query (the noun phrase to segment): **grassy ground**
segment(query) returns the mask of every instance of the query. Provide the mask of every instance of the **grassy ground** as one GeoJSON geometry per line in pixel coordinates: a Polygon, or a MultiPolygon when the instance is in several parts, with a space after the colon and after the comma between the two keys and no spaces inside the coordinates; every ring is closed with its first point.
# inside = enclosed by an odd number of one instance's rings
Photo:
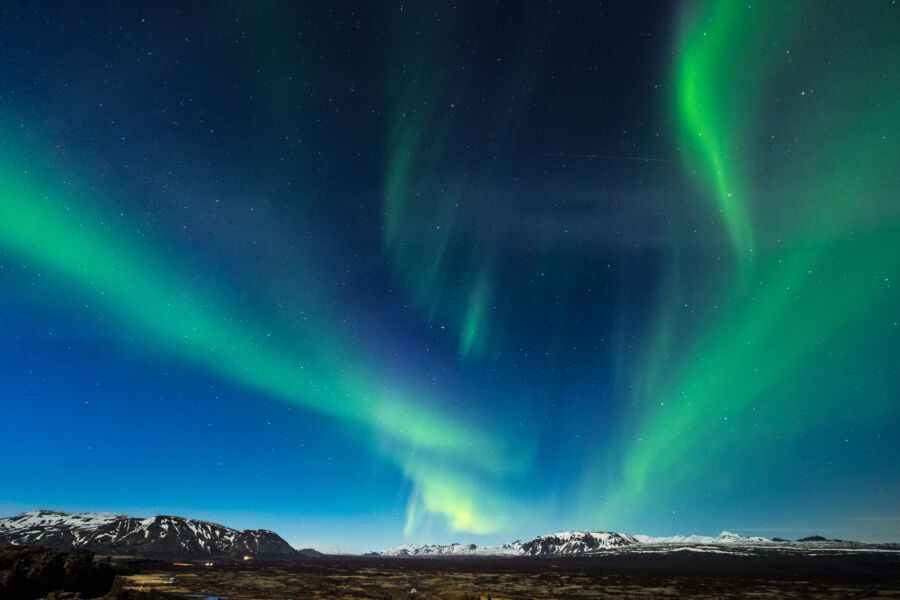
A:
{"type": "Polygon", "coordinates": [[[151,567],[120,577],[129,589],[157,590],[185,595],[200,594],[233,598],[238,600],[317,599],[509,600],[563,598],[581,600],[605,599],[726,598],[786,599],[807,598],[900,599],[900,556],[859,556],[849,560],[819,559],[790,563],[697,562],[689,558],[641,565],[591,560],[416,559],[326,559],[290,565],[218,565],[214,567],[151,567]],[[173,576],[175,583],[164,583],[173,576]]]}

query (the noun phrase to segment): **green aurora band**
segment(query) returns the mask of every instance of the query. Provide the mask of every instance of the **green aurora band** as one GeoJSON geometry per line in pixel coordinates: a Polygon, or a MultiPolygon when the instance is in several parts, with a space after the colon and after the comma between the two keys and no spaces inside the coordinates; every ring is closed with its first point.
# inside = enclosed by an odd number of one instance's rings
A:
{"type": "MultiPolygon", "coordinates": [[[[697,184],[698,206],[713,206],[731,247],[723,254],[716,246],[702,265],[710,278],[698,281],[693,255],[676,247],[662,270],[656,322],[640,350],[622,347],[615,359],[629,380],[618,398],[629,414],[604,433],[621,442],[619,448],[601,447],[578,481],[564,483],[576,492],[581,526],[604,527],[692,498],[685,490],[696,484],[697,495],[730,489],[737,476],[715,471],[716,466],[739,462],[741,477],[766,468],[799,445],[799,436],[839,422],[873,424],[896,411],[900,349],[896,311],[900,303],[900,202],[896,157],[900,155],[900,54],[890,9],[871,3],[864,14],[850,7],[714,1],[691,4],[677,37],[672,105],[684,169],[697,184]],[[692,316],[684,316],[682,306],[704,298],[692,316]],[[868,35],[850,36],[841,31],[848,22],[868,35]]],[[[223,285],[202,286],[176,254],[91,210],[98,199],[74,196],[55,173],[38,173],[15,142],[13,119],[5,119],[0,154],[0,250],[52,274],[55,286],[86,297],[152,360],[182,360],[242,386],[334,419],[358,444],[391,461],[413,485],[407,511],[406,533],[418,531],[436,517],[453,530],[482,534],[499,533],[558,511],[551,499],[506,493],[507,486],[532,476],[535,449],[513,435],[446,411],[439,398],[424,398],[391,380],[368,361],[347,361],[343,348],[360,346],[325,319],[305,326],[297,335],[266,336],[274,324],[248,315],[236,303],[237,291],[223,285]]],[[[416,26],[401,27],[388,94],[392,110],[386,138],[383,250],[396,278],[426,322],[449,324],[463,366],[491,359],[505,326],[499,305],[507,249],[493,239],[485,185],[496,166],[473,165],[478,159],[445,160],[464,153],[453,133],[466,86],[441,67],[455,62],[439,32],[417,33],[432,17],[425,10],[416,26]]],[[[496,89],[517,91],[533,60],[531,32],[523,28],[521,63],[503,67],[496,89]]],[[[492,125],[483,157],[506,152],[514,115],[492,125]]],[[[527,299],[538,306],[576,275],[566,271],[527,299]]],[[[536,241],[534,272],[554,262],[551,245],[536,241]]],[[[270,99],[274,106],[289,104],[290,97],[270,99]]]]}
{"type": "Polygon", "coordinates": [[[493,533],[504,525],[500,510],[486,510],[493,501],[475,495],[482,481],[497,473],[524,469],[523,456],[513,456],[502,439],[459,421],[430,402],[415,397],[362,366],[343,364],[340,341],[326,329],[305,332],[304,339],[275,341],[261,332],[273,330],[236,309],[226,293],[214,293],[184,276],[184,269],[160,247],[150,247],[141,239],[104,224],[102,216],[80,208],[70,192],[45,184],[54,179],[27,169],[16,170],[9,151],[0,174],[0,247],[39,268],[62,276],[67,283],[96,303],[138,342],[142,352],[161,360],[181,359],[241,385],[322,414],[344,424],[348,434],[394,461],[416,486],[413,495],[433,514],[446,518],[451,527],[477,533],[493,533]]]}
{"type": "Polygon", "coordinates": [[[897,199],[900,180],[895,158],[900,155],[900,78],[897,40],[889,7],[837,8],[770,2],[739,3],[707,2],[688,14],[677,55],[675,101],[686,167],[717,203],[739,262],[730,283],[698,282],[710,301],[694,329],[686,330],[671,317],[685,301],[684,293],[675,290],[660,308],[661,326],[633,377],[634,429],[616,472],[603,488],[586,483],[586,504],[605,491],[608,499],[600,522],[705,499],[708,493],[726,493],[741,478],[764,475],[808,434],[824,427],[876,425],[897,409],[897,361],[900,356],[896,310],[900,303],[900,204],[897,199]],[[867,34],[849,36],[842,30],[850,22],[867,34]],[[753,268],[744,268],[753,253],[753,268]],[[721,468],[740,463],[740,469],[721,468]]]}
{"type": "Polygon", "coordinates": [[[431,182],[440,170],[441,152],[454,119],[453,114],[439,114],[436,102],[427,100],[433,82],[428,81],[429,65],[442,62],[439,58],[428,56],[435,51],[422,49],[426,54],[418,64],[405,67],[396,84],[396,107],[388,137],[389,160],[385,194],[384,246],[396,273],[417,307],[424,312],[430,322],[447,319],[458,333],[458,347],[461,358],[484,353],[490,333],[490,324],[486,311],[491,299],[490,278],[486,267],[478,267],[479,263],[490,264],[490,247],[461,252],[452,238],[458,235],[467,193],[471,193],[470,182],[462,176],[458,183],[442,186],[436,195],[431,182]],[[462,285],[454,285],[451,278],[461,275],[464,280],[462,285]]]}
{"type": "MultiPolygon", "coordinates": [[[[512,100],[499,117],[478,112],[466,88],[472,77],[465,69],[466,56],[451,34],[465,35],[464,24],[455,9],[443,8],[441,26],[437,26],[431,5],[407,5],[400,15],[386,10],[385,19],[400,20],[389,27],[400,31],[389,47],[387,103],[391,108],[386,139],[387,158],[384,192],[383,246],[397,280],[428,323],[446,325],[456,338],[459,358],[470,361],[486,359],[498,350],[503,334],[508,332],[502,313],[497,308],[507,249],[504,240],[496,235],[496,214],[502,212],[504,189],[494,189],[497,173],[512,152],[515,122],[527,109],[529,73],[538,66],[541,34],[529,28],[525,17],[510,64],[504,62],[486,95],[512,100]],[[476,139],[467,132],[474,127],[480,129],[476,139]]],[[[526,16],[534,8],[522,8],[526,16]]]]}
{"type": "Polygon", "coordinates": [[[795,11],[786,3],[755,7],[725,2],[714,2],[704,5],[698,3],[696,14],[687,12],[675,71],[676,109],[685,165],[689,173],[696,176],[712,193],[721,213],[736,254],[741,262],[750,261],[754,248],[754,235],[748,185],[749,174],[745,162],[747,149],[755,143],[752,133],[740,127],[741,122],[754,122],[759,111],[758,100],[769,84],[772,73],[769,68],[760,68],[760,57],[765,56],[772,62],[771,49],[794,28],[795,11]],[[740,89],[733,89],[736,77],[740,78],[740,89]]]}

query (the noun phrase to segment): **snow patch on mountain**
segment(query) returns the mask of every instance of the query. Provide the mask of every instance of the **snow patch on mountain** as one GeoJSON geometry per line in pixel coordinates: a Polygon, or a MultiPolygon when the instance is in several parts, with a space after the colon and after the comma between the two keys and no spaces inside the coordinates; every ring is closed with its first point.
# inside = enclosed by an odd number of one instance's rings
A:
{"type": "Polygon", "coordinates": [[[493,556],[571,556],[616,553],[649,553],[698,552],[734,554],[743,554],[767,548],[773,549],[807,551],[812,548],[833,550],[873,546],[850,542],[843,542],[835,540],[791,542],[779,539],[773,540],[763,537],[742,535],[725,530],[717,536],[681,535],[658,537],[603,531],[564,531],[537,537],[525,543],[518,541],[494,547],[478,547],[473,544],[423,545],[404,544],[376,554],[384,556],[412,557],[427,556],[461,556],[470,555],[493,556]]]}
{"type": "Polygon", "coordinates": [[[479,547],[474,544],[424,545],[403,544],[378,553],[384,556],[410,557],[419,556],[469,556],[473,555],[490,556],[546,556],[583,554],[601,550],[626,546],[639,543],[635,538],[626,534],[607,532],[570,531],[541,536],[524,543],[518,540],[498,546],[479,547]]]}
{"type": "Polygon", "coordinates": [[[722,544],[735,544],[772,543],[772,540],[762,537],[747,537],[728,531],[722,531],[718,537],[694,535],[688,536],[678,535],[666,537],[653,537],[645,535],[635,535],[634,538],[638,541],[645,544],[672,544],[695,545],[722,544]]]}
{"type": "Polygon", "coordinates": [[[379,553],[385,556],[407,557],[412,556],[463,556],[486,555],[520,555],[521,541],[497,547],[479,547],[474,544],[465,544],[454,543],[447,545],[424,545],[402,544],[379,553]]]}
{"type": "Polygon", "coordinates": [[[13,531],[37,527],[68,527],[76,529],[87,529],[104,525],[121,518],[128,518],[124,515],[108,512],[94,512],[76,513],[48,510],[36,510],[27,512],[11,517],[0,519],[0,532],[13,531]]]}
{"type": "Polygon", "coordinates": [[[241,556],[246,555],[270,558],[293,558],[299,554],[276,534],[267,530],[235,530],[219,524],[173,516],[161,515],[142,519],[111,513],[73,513],[40,510],[0,519],[0,543],[49,547],[66,549],[85,548],[104,554],[137,555],[152,557],[182,557],[241,556]]]}
{"type": "Polygon", "coordinates": [[[582,554],[595,551],[626,546],[639,543],[637,539],[627,534],[613,532],[567,531],[537,537],[529,542],[523,544],[521,550],[523,555],[537,556],[582,554]]]}

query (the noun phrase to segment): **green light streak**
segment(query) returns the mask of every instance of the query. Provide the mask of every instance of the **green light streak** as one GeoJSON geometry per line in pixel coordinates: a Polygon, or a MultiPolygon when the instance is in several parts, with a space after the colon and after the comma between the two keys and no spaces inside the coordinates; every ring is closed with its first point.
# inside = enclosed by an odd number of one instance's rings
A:
{"type": "MultiPolygon", "coordinates": [[[[830,363],[827,350],[850,339],[861,316],[887,310],[891,299],[900,300],[885,281],[900,269],[899,228],[858,240],[835,240],[828,249],[815,245],[796,247],[760,266],[768,274],[751,296],[742,298],[716,326],[676,374],[670,391],[655,395],[656,409],[646,420],[624,465],[624,480],[617,490],[624,506],[648,494],[650,483],[702,479],[710,460],[722,461],[724,456],[746,456],[764,449],[756,445],[778,434],[794,434],[806,425],[802,420],[783,420],[785,413],[837,411],[844,397],[824,389],[811,393],[818,385],[804,381],[816,364],[830,363]],[[752,429],[763,422],[764,440],[752,429]],[[786,388],[800,391],[795,397],[784,397],[786,388]]],[[[882,398],[867,398],[866,412],[881,414],[888,408],[882,398]]],[[[738,293],[744,282],[739,277],[732,292],[738,293]]],[[[864,350],[864,340],[856,339],[857,351],[864,350]]],[[[650,364],[647,368],[660,369],[660,364],[650,364]]]]}
{"type": "Polygon", "coordinates": [[[734,2],[714,2],[687,19],[689,25],[683,30],[676,68],[676,108],[679,119],[679,133],[685,153],[686,165],[715,196],[735,253],[742,263],[750,260],[755,244],[746,169],[741,163],[746,160],[746,145],[749,141],[735,125],[741,119],[752,118],[757,109],[754,103],[757,91],[764,85],[766,70],[755,63],[765,56],[772,60],[768,45],[776,43],[789,27],[793,17],[787,9],[768,10],[734,2]]]}
{"type": "Polygon", "coordinates": [[[439,476],[435,476],[434,465],[410,458],[404,466],[404,471],[409,479],[418,483],[409,501],[405,531],[408,535],[430,526],[430,515],[444,515],[446,523],[452,530],[469,532],[482,535],[508,530],[514,525],[513,514],[520,518],[526,513],[522,507],[510,497],[500,493],[492,487],[485,486],[483,479],[461,470],[450,468],[441,470],[439,476]]]}
{"type": "Polygon", "coordinates": [[[754,255],[752,272],[740,263],[725,290],[703,289],[715,282],[696,281],[705,295],[716,299],[705,323],[672,347],[675,307],[682,306],[684,294],[673,288],[660,309],[661,331],[646,350],[632,386],[635,424],[617,473],[607,483],[608,503],[601,511],[603,520],[619,518],[729,490],[754,473],[763,477],[787,449],[803,444],[803,433],[820,426],[875,426],[898,409],[894,396],[884,391],[897,387],[895,363],[900,351],[895,312],[900,303],[900,289],[894,283],[900,274],[900,178],[895,163],[900,147],[900,103],[900,51],[887,14],[861,14],[841,7],[794,14],[781,3],[753,3],[753,18],[744,4],[711,1],[686,33],[680,52],[676,105],[683,139],[702,132],[704,140],[689,147],[689,166],[707,182],[725,215],[733,248],[743,261],[754,255]],[[781,43],[785,25],[805,18],[818,25],[797,34],[787,49],[781,43]],[[865,44],[836,34],[852,18],[864,33],[865,44]],[[744,113],[742,96],[769,110],[744,113]],[[754,238],[748,238],[751,212],[757,224],[754,238]]]}
{"type": "Polygon", "coordinates": [[[490,297],[488,291],[489,279],[486,268],[483,268],[475,286],[470,295],[468,307],[463,323],[460,341],[459,354],[464,357],[468,357],[482,348],[485,342],[481,328],[486,321],[486,314],[490,297]]]}
{"type": "Polygon", "coordinates": [[[389,158],[385,183],[385,210],[383,243],[394,272],[417,308],[432,322],[439,320],[460,332],[460,357],[470,356],[478,348],[476,332],[486,330],[487,322],[473,322],[478,316],[477,297],[482,291],[469,275],[469,268],[479,260],[480,256],[460,257],[452,246],[460,199],[465,193],[465,182],[435,185],[434,181],[441,177],[441,150],[452,124],[452,115],[439,113],[437,101],[433,100],[427,68],[429,61],[441,62],[430,56],[434,51],[433,46],[415,67],[407,66],[396,84],[395,109],[387,139],[389,158]],[[446,300],[457,295],[470,297],[466,313],[453,308],[459,303],[446,300]]]}
{"type": "MultiPolygon", "coordinates": [[[[492,306],[502,285],[490,277],[503,275],[504,242],[497,242],[495,214],[502,214],[502,198],[487,184],[496,181],[497,155],[509,155],[517,118],[512,111],[490,120],[474,145],[469,133],[477,113],[471,111],[470,79],[478,75],[467,70],[455,36],[466,35],[462,11],[447,7],[439,9],[423,4],[407,6],[399,15],[392,9],[386,16],[393,31],[387,63],[389,116],[385,149],[383,245],[395,278],[415,309],[431,324],[440,325],[457,344],[459,359],[469,361],[487,358],[500,345],[502,324],[495,321],[492,306]]],[[[519,45],[522,49],[521,60],[505,68],[496,85],[486,96],[515,96],[523,106],[536,55],[529,51],[537,36],[545,35],[523,26],[519,45]]]]}
{"type": "Polygon", "coordinates": [[[470,507],[456,496],[473,499],[473,492],[458,491],[443,479],[443,472],[460,463],[477,474],[520,470],[522,460],[512,455],[499,438],[462,423],[435,407],[433,402],[413,398],[360,365],[343,365],[341,347],[353,341],[331,339],[325,326],[292,343],[273,342],[260,333],[268,329],[230,306],[225,294],[212,294],[179,276],[183,271],[175,257],[94,221],[89,213],[77,211],[78,202],[63,203],[56,198],[66,197],[61,191],[35,183],[36,176],[16,173],[8,166],[15,163],[7,159],[0,177],[0,248],[63,276],[68,284],[91,295],[118,323],[116,328],[129,332],[149,356],[183,360],[247,387],[330,417],[350,427],[362,425],[372,433],[369,440],[358,440],[393,460],[425,493],[426,509],[443,515],[453,527],[489,530],[484,520],[473,520],[470,507]],[[418,456],[430,468],[408,469],[409,455],[418,456]]]}

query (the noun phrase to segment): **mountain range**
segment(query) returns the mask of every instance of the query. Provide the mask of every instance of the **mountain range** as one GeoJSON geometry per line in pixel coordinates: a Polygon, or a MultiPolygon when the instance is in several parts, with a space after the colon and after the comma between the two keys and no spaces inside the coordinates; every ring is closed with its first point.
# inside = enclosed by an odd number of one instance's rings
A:
{"type": "Polygon", "coordinates": [[[758,537],[748,537],[725,531],[716,537],[695,535],[689,536],[654,537],[613,532],[565,531],[536,537],[528,542],[517,541],[494,547],[479,547],[474,544],[426,545],[421,546],[406,544],[373,554],[384,556],[461,556],[465,555],[526,556],[564,556],[583,555],[607,551],[636,549],[649,550],[661,550],[688,547],[701,548],[708,547],[713,551],[715,547],[753,545],[780,545],[779,541],[758,537]]]}
{"type": "Polygon", "coordinates": [[[38,510],[0,519],[0,544],[39,546],[61,549],[89,549],[101,554],[114,555],[133,555],[165,559],[231,557],[236,558],[287,559],[309,556],[313,551],[298,551],[271,530],[237,530],[213,523],[174,516],[159,515],[149,518],[138,518],[112,513],[73,513],[58,511],[38,510]]]}
{"type": "MultiPolygon", "coordinates": [[[[0,519],[0,545],[39,546],[60,549],[87,549],[103,555],[124,555],[173,560],[246,559],[281,560],[321,557],[321,553],[311,549],[296,550],[274,532],[267,530],[237,530],[215,523],[165,515],[143,518],[104,512],[75,513],[47,510],[38,510],[0,519]]],[[[749,537],[726,531],[715,537],[694,535],[688,536],[654,537],[602,531],[566,531],[536,537],[528,542],[516,541],[496,546],[480,547],[474,544],[424,545],[403,544],[380,552],[370,552],[369,556],[397,557],[458,556],[501,556],[516,557],[578,556],[612,552],[671,552],[676,551],[739,552],[748,547],[807,550],[815,547],[856,548],[868,545],[823,538],[816,536],[791,542],[777,538],[749,537]]],[[[897,545],[888,545],[896,552],[897,545]]]]}

